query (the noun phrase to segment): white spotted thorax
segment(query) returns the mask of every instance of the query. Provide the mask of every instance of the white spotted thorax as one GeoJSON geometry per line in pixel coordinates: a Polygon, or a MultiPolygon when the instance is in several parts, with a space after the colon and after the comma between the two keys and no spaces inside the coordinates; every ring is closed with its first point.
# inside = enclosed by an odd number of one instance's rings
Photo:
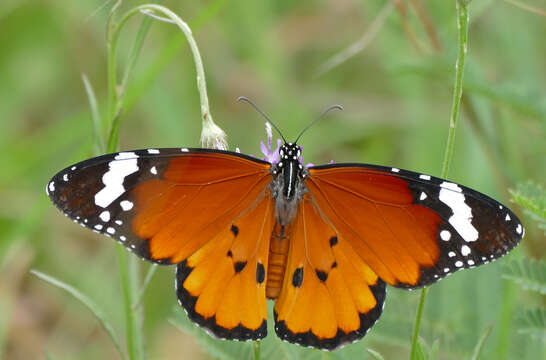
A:
{"type": "Polygon", "coordinates": [[[307,171],[302,165],[300,161],[301,155],[301,147],[295,143],[285,143],[279,149],[279,163],[271,165],[271,172],[273,176],[273,180],[270,185],[272,195],[275,199],[276,209],[276,219],[282,225],[287,225],[294,219],[297,211],[299,201],[301,201],[303,194],[307,191],[304,181],[307,175],[307,171]]]}

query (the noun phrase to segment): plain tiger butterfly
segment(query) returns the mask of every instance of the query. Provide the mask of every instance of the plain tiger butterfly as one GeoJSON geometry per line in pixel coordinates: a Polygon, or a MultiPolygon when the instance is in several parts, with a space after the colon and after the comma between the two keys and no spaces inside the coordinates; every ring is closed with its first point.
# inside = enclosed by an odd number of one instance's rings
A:
{"type": "Polygon", "coordinates": [[[492,198],[464,186],[435,177],[396,168],[356,163],[302,166],[300,145],[286,142],[266,161],[236,152],[196,148],[170,148],[127,151],[92,158],[68,167],[56,174],[46,186],[46,192],[57,207],[70,218],[86,227],[114,238],[140,257],[158,264],[176,264],[176,291],[179,302],[193,321],[221,339],[258,340],[266,337],[267,299],[274,299],[275,331],[281,339],[302,345],[331,350],[362,338],[381,315],[386,294],[386,285],[409,289],[426,286],[458,270],[485,264],[502,256],[516,246],[525,233],[522,224],[513,212],[492,198]]]}

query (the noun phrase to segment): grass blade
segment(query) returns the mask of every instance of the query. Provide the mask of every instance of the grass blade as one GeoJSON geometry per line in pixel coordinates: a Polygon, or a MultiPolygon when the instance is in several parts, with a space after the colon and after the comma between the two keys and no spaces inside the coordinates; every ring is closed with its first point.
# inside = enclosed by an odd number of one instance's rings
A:
{"type": "Polygon", "coordinates": [[[102,135],[103,133],[101,120],[97,101],[94,90],[85,73],[82,73],[82,79],[88,98],[91,111],[91,115],[93,124],[94,134],[95,152],[102,153],[106,150],[102,135]]]}
{"type": "Polygon", "coordinates": [[[480,359],[481,352],[484,344],[485,342],[488,338],[493,328],[493,323],[490,323],[484,330],[477,343],[474,349],[474,351],[471,360],[476,360],[480,359]]]}
{"type": "Polygon", "coordinates": [[[366,350],[371,356],[374,360],[384,360],[383,356],[378,352],[369,348],[366,349],[366,350]]]}
{"type": "Polygon", "coordinates": [[[113,328],[107,320],[102,310],[87,296],[73,287],[57,279],[36,270],[30,270],[31,273],[42,280],[61,289],[66,291],[88,308],[97,319],[109,336],[120,355],[122,359],[126,359],[126,356],[122,349],[118,339],[113,328]]]}

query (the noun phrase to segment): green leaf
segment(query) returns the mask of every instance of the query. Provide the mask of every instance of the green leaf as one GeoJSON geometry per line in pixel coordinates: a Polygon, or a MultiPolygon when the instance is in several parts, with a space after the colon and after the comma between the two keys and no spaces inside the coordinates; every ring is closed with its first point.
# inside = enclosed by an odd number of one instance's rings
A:
{"type": "Polygon", "coordinates": [[[536,309],[523,310],[518,319],[518,322],[520,326],[518,330],[519,333],[532,336],[531,337],[546,343],[546,309],[536,308],[536,309]]]}
{"type": "Polygon", "coordinates": [[[411,359],[414,360],[428,360],[428,348],[424,340],[420,337],[419,336],[416,346],[415,356],[411,359]]]}
{"type": "Polygon", "coordinates": [[[512,196],[513,201],[525,208],[529,212],[532,214],[535,219],[544,224],[546,224],[546,191],[541,184],[537,184],[532,181],[527,181],[529,182],[517,184],[516,190],[509,190],[512,196]]]}
{"type": "Polygon", "coordinates": [[[372,349],[369,348],[365,350],[370,354],[373,359],[378,360],[384,360],[383,356],[378,352],[372,349]]]}
{"type": "Polygon", "coordinates": [[[86,75],[82,72],[82,78],[88,98],[91,111],[94,132],[95,152],[102,154],[105,150],[105,146],[102,135],[103,133],[101,120],[99,111],[98,107],[98,103],[93,88],[86,75]]]}
{"type": "Polygon", "coordinates": [[[127,359],[122,349],[118,339],[112,327],[106,318],[103,311],[90,298],[71,286],[59,280],[36,270],[30,270],[31,273],[41,279],[57,287],[66,291],[88,308],[97,319],[101,325],[105,330],[111,339],[119,353],[122,359],[127,359]]]}
{"type": "Polygon", "coordinates": [[[471,360],[476,360],[480,359],[481,351],[485,342],[488,338],[491,332],[493,327],[493,323],[490,323],[484,330],[477,343],[474,349],[474,351],[471,360]]]}
{"type": "Polygon", "coordinates": [[[544,295],[546,294],[546,262],[542,261],[528,259],[524,259],[518,260],[514,260],[505,263],[503,277],[516,282],[521,285],[524,289],[534,291],[544,295]]]}

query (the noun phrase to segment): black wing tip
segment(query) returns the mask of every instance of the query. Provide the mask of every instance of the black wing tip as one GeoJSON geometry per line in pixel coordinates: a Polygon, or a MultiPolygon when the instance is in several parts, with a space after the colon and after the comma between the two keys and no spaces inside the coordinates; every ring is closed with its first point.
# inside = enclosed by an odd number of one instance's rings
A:
{"type": "Polygon", "coordinates": [[[256,329],[250,329],[240,324],[233,328],[228,329],[217,324],[215,316],[209,318],[205,318],[200,314],[195,311],[195,305],[197,301],[197,297],[192,296],[182,285],[185,279],[189,276],[193,269],[187,265],[187,261],[185,260],[177,264],[176,275],[176,291],[179,303],[184,309],[189,318],[208,333],[214,337],[227,340],[245,341],[254,340],[261,340],[267,336],[267,320],[264,319],[260,326],[256,329]]]}
{"type": "Polygon", "coordinates": [[[303,346],[316,348],[321,350],[332,351],[338,350],[347,345],[355,342],[363,338],[366,334],[378,320],[382,313],[386,296],[386,283],[379,277],[375,285],[369,286],[376,300],[376,306],[366,313],[359,313],[360,321],[360,325],[359,329],[347,333],[339,329],[334,337],[325,339],[318,338],[310,329],[308,332],[294,333],[288,329],[284,320],[278,321],[276,311],[274,311],[275,327],[276,334],[281,340],[296,344],[303,346]]]}

